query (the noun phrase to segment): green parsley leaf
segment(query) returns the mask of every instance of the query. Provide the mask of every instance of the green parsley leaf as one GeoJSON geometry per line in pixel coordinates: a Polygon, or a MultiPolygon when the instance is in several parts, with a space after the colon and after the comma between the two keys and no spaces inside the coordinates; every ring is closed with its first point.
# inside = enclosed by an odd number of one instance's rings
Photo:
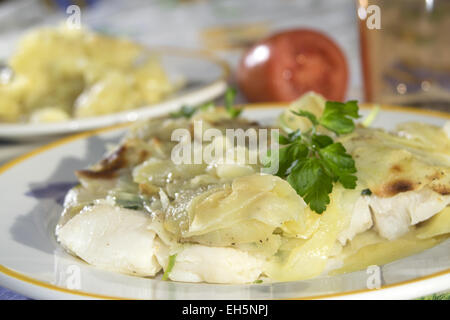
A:
{"type": "MultiPolygon", "coordinates": [[[[214,108],[215,104],[212,102],[208,102],[195,106],[191,106],[185,105],[181,107],[178,111],[169,113],[170,118],[183,118],[183,117],[188,119],[192,117],[196,113],[199,111],[205,111],[210,108],[214,108]]],[[[224,101],[225,99],[225,108],[227,112],[233,119],[239,116],[243,110],[242,108],[237,108],[233,107],[236,94],[236,90],[233,88],[228,88],[225,94],[224,101]]]]}
{"type": "Polygon", "coordinates": [[[184,105],[177,111],[176,112],[172,112],[169,114],[171,118],[182,118],[182,117],[186,118],[190,118],[198,111],[198,107],[184,105]]]}
{"type": "Polygon", "coordinates": [[[356,171],[355,163],[353,159],[350,155],[346,153],[344,146],[340,143],[333,143],[319,150],[318,153],[320,157],[325,168],[328,170],[334,181],[339,181],[345,188],[352,189],[356,188],[356,183],[357,177],[353,174],[357,172],[356,171]]]}
{"type": "Polygon", "coordinates": [[[346,189],[356,189],[356,168],[354,160],[341,143],[334,141],[332,137],[317,133],[317,126],[322,126],[332,131],[338,135],[352,132],[355,127],[353,119],[358,118],[358,106],[355,100],[346,103],[334,102],[327,102],[322,116],[318,118],[313,114],[305,110],[293,111],[295,115],[308,118],[312,124],[312,129],[305,132],[298,130],[292,132],[287,135],[282,135],[278,137],[279,144],[283,146],[278,150],[279,158],[275,159],[274,153],[269,151],[270,161],[263,163],[267,167],[272,167],[273,161],[278,161],[278,171],[274,174],[286,179],[295,190],[314,211],[321,214],[330,202],[329,194],[333,191],[333,183],[341,183],[346,189]]]}
{"type": "Polygon", "coordinates": [[[304,143],[298,142],[285,147],[280,149],[279,152],[279,167],[277,175],[283,178],[287,174],[289,170],[295,163],[298,159],[302,159],[306,157],[308,153],[308,148],[304,143]]]}
{"type": "Polygon", "coordinates": [[[239,116],[241,114],[242,110],[234,107],[234,103],[237,92],[236,89],[232,88],[228,88],[225,94],[225,106],[226,110],[231,117],[231,118],[235,118],[239,116]]]}
{"type": "Polygon", "coordinates": [[[312,135],[312,140],[311,138],[314,147],[317,148],[322,148],[326,147],[334,142],[332,138],[328,136],[324,135],[323,135],[316,134],[312,135]]]}
{"type": "Polygon", "coordinates": [[[346,103],[327,101],[322,115],[319,120],[320,125],[338,134],[344,134],[352,132],[356,128],[352,119],[359,118],[357,101],[349,101],[346,103]]]}
{"type": "Polygon", "coordinates": [[[298,129],[294,131],[290,133],[289,133],[287,137],[283,136],[280,136],[279,139],[279,143],[283,145],[286,145],[292,143],[300,138],[301,140],[301,133],[299,129],[298,129]]]}
{"type": "Polygon", "coordinates": [[[312,113],[304,110],[300,110],[296,111],[290,111],[294,114],[300,116],[307,117],[311,122],[314,126],[318,125],[319,123],[316,116],[312,113]]]}
{"type": "Polygon", "coordinates": [[[140,195],[132,193],[120,191],[114,191],[110,193],[113,197],[115,204],[119,206],[127,209],[136,210],[142,210],[144,206],[144,200],[140,195]]]}
{"type": "Polygon", "coordinates": [[[169,256],[169,260],[168,265],[163,275],[162,280],[167,281],[170,273],[174,267],[177,254],[176,254],[169,256]]]}
{"type": "Polygon", "coordinates": [[[287,145],[291,143],[292,142],[289,138],[284,136],[285,135],[281,135],[278,137],[278,141],[280,145],[287,145]]]}
{"type": "Polygon", "coordinates": [[[330,202],[329,194],[331,193],[333,186],[333,182],[332,177],[327,174],[322,165],[320,159],[316,158],[309,158],[298,162],[296,166],[292,169],[291,173],[288,177],[287,180],[310,207],[313,210],[319,214],[326,210],[327,206],[330,202]]]}

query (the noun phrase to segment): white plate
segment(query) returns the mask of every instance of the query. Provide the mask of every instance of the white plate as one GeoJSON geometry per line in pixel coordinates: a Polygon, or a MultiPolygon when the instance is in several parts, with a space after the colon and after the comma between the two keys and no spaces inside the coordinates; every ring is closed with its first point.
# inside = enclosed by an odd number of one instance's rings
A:
{"type": "Polygon", "coordinates": [[[168,48],[153,48],[148,52],[159,55],[164,69],[170,79],[182,78],[185,84],[182,88],[162,101],[155,104],[127,111],[89,118],[75,119],[69,121],[54,123],[30,124],[26,123],[8,124],[0,124],[0,138],[15,140],[34,140],[52,136],[72,133],[100,128],[134,120],[166,114],[177,109],[184,104],[194,105],[213,100],[224,92],[227,86],[226,81],[229,71],[228,65],[223,61],[205,52],[182,49],[168,48]]]}
{"type": "MultiPolygon", "coordinates": [[[[56,222],[62,209],[61,201],[65,193],[76,181],[73,172],[99,160],[104,152],[106,143],[117,142],[127,128],[104,129],[96,133],[85,133],[67,138],[40,149],[0,168],[0,200],[1,206],[0,235],[0,284],[32,298],[131,298],[154,299],[218,299],[303,298],[319,297],[324,298],[413,298],[450,289],[450,240],[423,252],[382,266],[383,287],[377,290],[367,290],[368,273],[362,271],[331,277],[322,277],[305,281],[268,284],[226,285],[177,283],[118,274],[95,268],[63,252],[56,242],[53,233],[56,222]]],[[[397,109],[386,109],[380,113],[374,125],[391,130],[397,123],[405,121],[421,121],[442,126],[449,116],[437,113],[420,113],[397,109]]],[[[282,109],[273,105],[259,106],[245,110],[246,117],[270,123],[282,109]]]]}

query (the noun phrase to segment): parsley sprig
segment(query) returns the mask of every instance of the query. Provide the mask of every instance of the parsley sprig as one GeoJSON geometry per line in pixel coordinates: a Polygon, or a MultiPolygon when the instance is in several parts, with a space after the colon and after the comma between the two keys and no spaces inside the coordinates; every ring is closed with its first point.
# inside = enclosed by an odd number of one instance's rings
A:
{"type": "Polygon", "coordinates": [[[210,108],[211,108],[215,107],[214,103],[210,102],[208,102],[203,104],[195,106],[183,105],[178,111],[174,112],[172,112],[169,114],[171,118],[183,118],[183,117],[188,119],[192,117],[193,115],[199,111],[204,111],[210,108]]]}
{"type": "MultiPolygon", "coordinates": [[[[333,184],[338,182],[348,189],[354,189],[356,185],[356,169],[354,160],[346,151],[343,145],[339,142],[335,142],[330,136],[318,133],[317,128],[321,126],[333,132],[337,135],[350,133],[356,128],[353,119],[359,118],[357,101],[351,101],[344,103],[328,101],[320,118],[316,117],[313,113],[304,110],[292,111],[295,115],[308,118],[312,124],[312,128],[305,132],[297,130],[288,134],[279,136],[279,142],[282,146],[279,150],[279,163],[276,175],[285,178],[315,213],[323,213],[330,202],[329,194],[333,191],[333,184]]],[[[265,165],[270,167],[270,162],[265,165]]]]}
{"type": "Polygon", "coordinates": [[[243,110],[242,108],[238,108],[234,107],[235,98],[237,93],[236,89],[232,88],[228,88],[225,94],[225,108],[227,112],[233,119],[239,116],[243,110]]]}

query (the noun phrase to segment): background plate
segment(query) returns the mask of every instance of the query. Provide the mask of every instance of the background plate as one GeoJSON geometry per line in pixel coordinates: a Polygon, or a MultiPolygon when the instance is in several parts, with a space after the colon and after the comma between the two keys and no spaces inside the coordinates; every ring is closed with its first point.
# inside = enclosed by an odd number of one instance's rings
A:
{"type": "MultiPolygon", "coordinates": [[[[410,299],[450,289],[450,240],[421,253],[382,266],[383,288],[376,290],[367,290],[368,275],[365,270],[332,277],[325,276],[305,281],[266,284],[232,285],[199,284],[168,282],[157,279],[141,278],[114,273],[95,268],[65,253],[56,243],[53,232],[62,208],[61,202],[67,190],[77,182],[73,172],[99,160],[107,144],[117,142],[127,129],[116,127],[69,137],[37,150],[0,168],[0,215],[0,284],[32,298],[126,298],[149,299],[216,299],[303,298],[357,298],[410,299]]],[[[388,108],[381,111],[373,126],[393,129],[397,123],[407,121],[420,121],[442,126],[450,117],[444,114],[412,111],[401,108],[388,108]]],[[[277,105],[256,105],[245,110],[244,116],[269,124],[283,110],[277,105]]],[[[361,110],[363,115],[368,114],[368,110],[361,110]]]]}
{"type": "Polygon", "coordinates": [[[159,115],[165,114],[178,109],[184,104],[194,105],[215,99],[225,91],[227,86],[226,81],[229,71],[228,65],[222,61],[205,52],[191,50],[171,48],[153,48],[147,52],[159,56],[164,69],[170,79],[176,80],[181,78],[186,85],[162,101],[152,105],[122,112],[100,116],[80,119],[74,119],[69,121],[54,123],[30,124],[0,124],[0,138],[12,140],[32,140],[41,139],[51,136],[90,130],[159,115]]]}

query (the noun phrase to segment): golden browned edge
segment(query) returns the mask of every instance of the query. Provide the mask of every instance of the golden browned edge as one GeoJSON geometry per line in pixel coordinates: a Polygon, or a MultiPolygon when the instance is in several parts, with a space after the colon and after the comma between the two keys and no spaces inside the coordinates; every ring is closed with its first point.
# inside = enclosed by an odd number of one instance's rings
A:
{"type": "MultiPolygon", "coordinates": [[[[109,127],[81,133],[66,137],[36,149],[11,161],[0,167],[0,175],[15,166],[26,160],[42,153],[46,151],[71,142],[77,140],[89,137],[101,133],[110,131],[128,126],[130,122],[109,127]]],[[[68,289],[60,287],[32,278],[28,276],[12,270],[0,264],[0,272],[12,278],[40,287],[65,293],[77,295],[90,298],[103,299],[126,299],[126,298],[87,293],[82,291],[68,289]]],[[[383,286],[379,289],[367,289],[357,290],[334,294],[329,294],[305,297],[297,298],[290,298],[290,300],[319,299],[340,297],[349,296],[349,295],[369,292],[375,290],[381,290],[419,282],[430,279],[450,273],[449,269],[426,276],[383,286]]],[[[392,111],[405,112],[450,119],[450,113],[429,110],[425,110],[408,107],[381,105],[381,110],[392,111]]],[[[253,108],[286,107],[290,104],[287,103],[261,103],[246,105],[246,108],[253,108]]],[[[372,108],[373,104],[363,104],[360,108],[368,109],[372,108]]]]}

